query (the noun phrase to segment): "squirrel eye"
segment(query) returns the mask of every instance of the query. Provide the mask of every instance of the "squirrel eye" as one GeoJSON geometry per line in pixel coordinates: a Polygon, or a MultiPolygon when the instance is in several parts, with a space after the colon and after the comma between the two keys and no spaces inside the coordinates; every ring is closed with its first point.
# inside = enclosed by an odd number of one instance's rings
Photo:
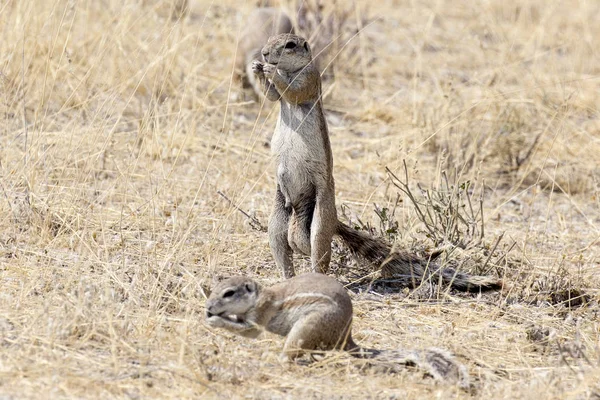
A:
{"type": "Polygon", "coordinates": [[[222,297],[225,298],[232,297],[235,293],[235,291],[233,290],[229,290],[225,292],[222,297]]]}
{"type": "Polygon", "coordinates": [[[287,49],[292,49],[296,47],[296,44],[297,43],[289,41],[291,42],[287,42],[284,47],[287,49]]]}

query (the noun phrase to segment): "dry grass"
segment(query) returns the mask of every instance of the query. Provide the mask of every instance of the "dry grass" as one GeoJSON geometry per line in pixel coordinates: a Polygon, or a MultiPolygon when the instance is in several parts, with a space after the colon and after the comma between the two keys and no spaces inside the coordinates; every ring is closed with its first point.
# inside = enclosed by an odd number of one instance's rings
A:
{"type": "MultiPolygon", "coordinates": [[[[398,195],[385,170],[400,172],[406,159],[413,190],[438,187],[443,171],[458,182],[468,181],[484,194],[485,240],[475,251],[455,250],[448,261],[473,269],[485,262],[499,235],[505,233],[487,269],[513,283],[506,293],[472,297],[443,292],[436,302],[423,303],[416,294],[352,289],[356,310],[355,337],[366,346],[386,348],[436,346],[453,350],[468,366],[476,385],[471,393],[425,380],[413,371],[394,376],[361,369],[357,362],[337,353],[309,366],[279,364],[277,357],[282,341],[269,335],[255,342],[208,329],[203,323],[204,290],[215,274],[249,274],[268,284],[279,279],[264,233],[250,228],[248,220],[216,192],[220,191],[263,223],[267,222],[274,185],[269,153],[262,145],[276,118],[267,105],[257,121],[259,106],[232,101],[239,89],[230,81],[236,37],[251,2],[190,0],[190,11],[180,19],[172,18],[170,1],[125,1],[8,0],[0,3],[0,281],[0,398],[188,398],[192,397],[327,398],[420,398],[427,397],[538,398],[599,398],[600,326],[599,322],[600,200],[600,4],[595,1],[490,0],[484,1],[357,2],[355,16],[368,14],[372,22],[357,39],[357,51],[340,53],[335,82],[326,82],[338,201],[351,217],[378,228],[373,202],[392,211],[398,195]],[[569,308],[568,295],[586,297],[569,308]]],[[[396,243],[401,248],[423,249],[431,246],[410,202],[403,195],[395,209],[396,243]]],[[[337,253],[335,262],[340,280],[352,279],[343,268],[345,254],[337,253]]]]}

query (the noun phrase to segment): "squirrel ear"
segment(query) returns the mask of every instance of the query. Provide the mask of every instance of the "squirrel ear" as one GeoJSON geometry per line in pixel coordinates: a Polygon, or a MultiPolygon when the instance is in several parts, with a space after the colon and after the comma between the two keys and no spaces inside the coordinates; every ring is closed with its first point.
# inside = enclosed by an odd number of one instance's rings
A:
{"type": "Polygon", "coordinates": [[[309,46],[308,42],[305,42],[304,44],[304,48],[307,50],[305,51],[309,51],[309,46]]]}

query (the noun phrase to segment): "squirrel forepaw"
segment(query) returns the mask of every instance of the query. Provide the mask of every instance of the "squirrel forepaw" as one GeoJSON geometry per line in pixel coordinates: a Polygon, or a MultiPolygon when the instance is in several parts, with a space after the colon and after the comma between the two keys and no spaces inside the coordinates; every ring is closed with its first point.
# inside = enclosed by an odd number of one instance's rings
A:
{"type": "Polygon", "coordinates": [[[266,63],[262,65],[262,70],[266,77],[268,78],[272,78],[274,75],[277,69],[277,66],[272,64],[266,64],[266,63]]]}
{"type": "Polygon", "coordinates": [[[257,60],[254,60],[251,65],[252,71],[256,74],[263,74],[263,70],[264,64],[261,62],[257,60]]]}

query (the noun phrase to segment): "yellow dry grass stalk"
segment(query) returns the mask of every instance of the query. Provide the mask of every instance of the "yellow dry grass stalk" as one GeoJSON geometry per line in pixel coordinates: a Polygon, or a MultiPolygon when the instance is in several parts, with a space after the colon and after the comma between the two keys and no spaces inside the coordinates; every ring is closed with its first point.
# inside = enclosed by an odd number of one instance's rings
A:
{"type": "MultiPolygon", "coordinates": [[[[203,295],[215,275],[248,274],[267,284],[279,280],[264,233],[252,229],[235,205],[266,223],[275,186],[268,150],[262,145],[277,116],[269,104],[261,108],[240,100],[239,89],[231,79],[237,36],[252,2],[190,0],[184,13],[180,1],[133,1],[8,0],[0,3],[0,313],[0,396],[22,398],[332,398],[423,398],[427,397],[538,398],[593,398],[600,395],[598,300],[600,241],[600,46],[600,3],[593,1],[492,0],[484,1],[357,2],[348,23],[368,15],[368,22],[352,52],[341,52],[335,63],[335,81],[325,81],[334,159],[338,206],[344,204],[352,216],[377,227],[373,206],[393,208],[398,195],[385,170],[400,172],[407,162],[413,186],[435,187],[443,172],[485,188],[484,209],[488,246],[504,231],[504,240],[489,272],[508,277],[511,287],[505,293],[471,297],[441,291],[433,303],[412,292],[354,291],[356,337],[367,346],[385,348],[439,346],[455,352],[468,366],[476,383],[472,393],[434,384],[413,372],[393,376],[366,370],[343,354],[333,354],[312,365],[281,365],[276,356],[282,341],[270,336],[254,342],[210,330],[203,323],[203,295]],[[569,296],[585,295],[586,304],[569,309],[569,296]]],[[[424,232],[409,201],[403,197],[396,207],[398,248],[428,248],[424,232]]],[[[472,269],[486,260],[485,251],[472,255],[456,251],[452,257],[472,269]]],[[[344,253],[337,253],[334,264],[341,280],[351,282],[344,253]]]]}

